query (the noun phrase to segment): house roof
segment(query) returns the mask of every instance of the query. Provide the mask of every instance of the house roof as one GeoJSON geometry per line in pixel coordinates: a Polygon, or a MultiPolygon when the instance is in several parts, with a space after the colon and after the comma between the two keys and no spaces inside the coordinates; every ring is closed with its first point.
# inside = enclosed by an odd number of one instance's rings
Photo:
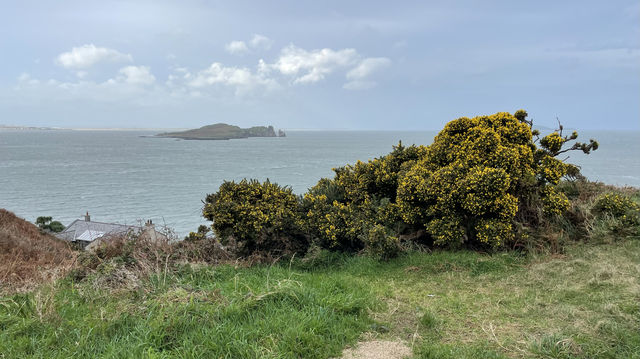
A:
{"type": "Polygon", "coordinates": [[[81,240],[90,242],[106,235],[126,234],[132,232],[138,232],[142,229],[137,226],[123,225],[119,224],[88,221],[79,218],[67,226],[65,230],[57,234],[57,237],[66,240],[72,241],[81,240]]]}

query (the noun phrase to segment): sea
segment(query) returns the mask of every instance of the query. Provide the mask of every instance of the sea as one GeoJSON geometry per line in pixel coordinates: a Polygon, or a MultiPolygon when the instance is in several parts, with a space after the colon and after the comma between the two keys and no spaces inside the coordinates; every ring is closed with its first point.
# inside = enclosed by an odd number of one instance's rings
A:
{"type": "MultiPolygon", "coordinates": [[[[88,212],[94,221],[128,224],[138,224],[150,219],[158,225],[170,227],[179,238],[207,222],[201,215],[205,195],[216,192],[222,181],[249,178],[271,181],[291,187],[295,193],[302,194],[322,177],[331,177],[333,168],[378,157],[390,152],[399,141],[406,145],[431,143],[436,131],[287,131],[287,137],[269,138],[255,138],[221,141],[196,141],[149,137],[160,131],[106,130],[24,130],[2,129],[0,133],[0,206],[33,223],[38,216],[50,216],[66,225],[88,212]]],[[[589,156],[577,151],[567,153],[567,162],[581,166],[583,174],[589,179],[615,185],[640,187],[640,131],[584,131],[580,133],[580,140],[596,138],[601,147],[589,156]]]]}

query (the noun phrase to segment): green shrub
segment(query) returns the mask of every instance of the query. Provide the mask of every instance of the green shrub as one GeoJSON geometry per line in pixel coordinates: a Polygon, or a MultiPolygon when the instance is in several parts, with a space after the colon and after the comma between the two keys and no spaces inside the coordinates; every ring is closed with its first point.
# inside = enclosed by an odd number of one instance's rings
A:
{"type": "Polygon", "coordinates": [[[406,147],[399,143],[388,155],[365,162],[358,161],[355,165],[348,165],[334,170],[336,174],[333,179],[322,179],[303,197],[308,231],[322,247],[336,250],[355,251],[365,248],[362,238],[367,238],[369,229],[379,224],[398,232],[404,230],[404,225],[397,209],[396,199],[399,180],[410,167],[426,153],[426,146],[412,146],[406,147]]]}
{"type": "Polygon", "coordinates": [[[378,223],[369,230],[367,236],[364,237],[365,249],[366,253],[371,256],[378,259],[387,260],[397,256],[400,252],[401,249],[398,237],[394,235],[388,229],[378,223]]]}
{"type": "Polygon", "coordinates": [[[58,233],[64,231],[65,227],[61,222],[52,220],[52,217],[48,216],[41,216],[37,218],[35,223],[42,231],[49,232],[58,233]]]}
{"type": "Polygon", "coordinates": [[[640,211],[640,206],[627,196],[617,193],[606,193],[599,196],[594,203],[593,210],[596,214],[609,214],[618,218],[637,215],[637,212],[640,211]]]}
{"type": "Polygon", "coordinates": [[[255,254],[272,256],[277,255],[287,255],[299,252],[304,252],[308,246],[308,241],[302,229],[303,224],[299,200],[297,196],[293,194],[291,188],[283,187],[268,181],[261,183],[255,180],[243,180],[237,183],[226,181],[221,185],[218,192],[206,196],[203,217],[213,222],[212,227],[216,235],[223,245],[228,246],[238,254],[243,256],[255,254]]]}
{"type": "MultiPolygon", "coordinates": [[[[603,221],[608,229],[615,233],[620,233],[627,232],[631,234],[637,233],[640,225],[640,206],[629,197],[623,194],[610,192],[601,195],[597,197],[592,208],[592,212],[598,217],[598,220],[603,221]]],[[[600,223],[601,227],[604,224],[600,223]]]]}
{"type": "Polygon", "coordinates": [[[211,230],[212,229],[207,226],[203,225],[200,225],[197,230],[197,232],[191,232],[183,239],[186,241],[198,241],[202,240],[207,239],[207,236],[211,230]]]}
{"type": "Polygon", "coordinates": [[[544,234],[548,237],[569,239],[576,241],[612,242],[624,236],[640,234],[640,222],[638,205],[634,202],[633,197],[638,195],[638,190],[627,188],[618,188],[598,182],[590,182],[583,179],[562,182],[555,189],[565,194],[570,200],[570,208],[560,216],[555,216],[545,225],[543,230],[536,228],[537,235],[544,234]]]}

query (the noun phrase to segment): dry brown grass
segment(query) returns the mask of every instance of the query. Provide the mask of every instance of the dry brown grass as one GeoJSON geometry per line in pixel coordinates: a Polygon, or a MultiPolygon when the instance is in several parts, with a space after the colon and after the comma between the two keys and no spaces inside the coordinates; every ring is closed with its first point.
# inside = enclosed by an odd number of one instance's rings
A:
{"type": "Polygon", "coordinates": [[[30,290],[43,283],[49,282],[64,275],[74,267],[76,256],[67,243],[41,231],[33,224],[4,209],[0,209],[0,292],[21,292],[30,290]]]}
{"type": "Polygon", "coordinates": [[[80,280],[89,279],[95,289],[108,288],[112,291],[117,290],[129,290],[140,287],[145,279],[153,275],[157,276],[163,283],[173,274],[176,268],[185,263],[193,265],[197,263],[212,264],[231,263],[232,257],[215,241],[209,239],[205,240],[172,242],[167,238],[159,239],[154,241],[144,236],[115,235],[101,238],[92,248],[79,255],[77,268],[72,275],[73,279],[80,280]]]}

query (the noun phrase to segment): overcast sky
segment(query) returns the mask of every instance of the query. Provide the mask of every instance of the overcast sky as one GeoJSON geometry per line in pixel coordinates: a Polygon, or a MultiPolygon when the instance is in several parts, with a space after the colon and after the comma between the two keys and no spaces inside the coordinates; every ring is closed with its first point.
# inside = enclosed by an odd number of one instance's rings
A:
{"type": "Polygon", "coordinates": [[[0,17],[0,124],[72,127],[194,127],[222,121],[243,126],[269,124],[281,128],[390,129],[438,129],[450,119],[525,108],[537,124],[554,126],[556,115],[566,126],[581,129],[640,129],[640,1],[622,1],[234,1],[3,1],[0,17]]]}

